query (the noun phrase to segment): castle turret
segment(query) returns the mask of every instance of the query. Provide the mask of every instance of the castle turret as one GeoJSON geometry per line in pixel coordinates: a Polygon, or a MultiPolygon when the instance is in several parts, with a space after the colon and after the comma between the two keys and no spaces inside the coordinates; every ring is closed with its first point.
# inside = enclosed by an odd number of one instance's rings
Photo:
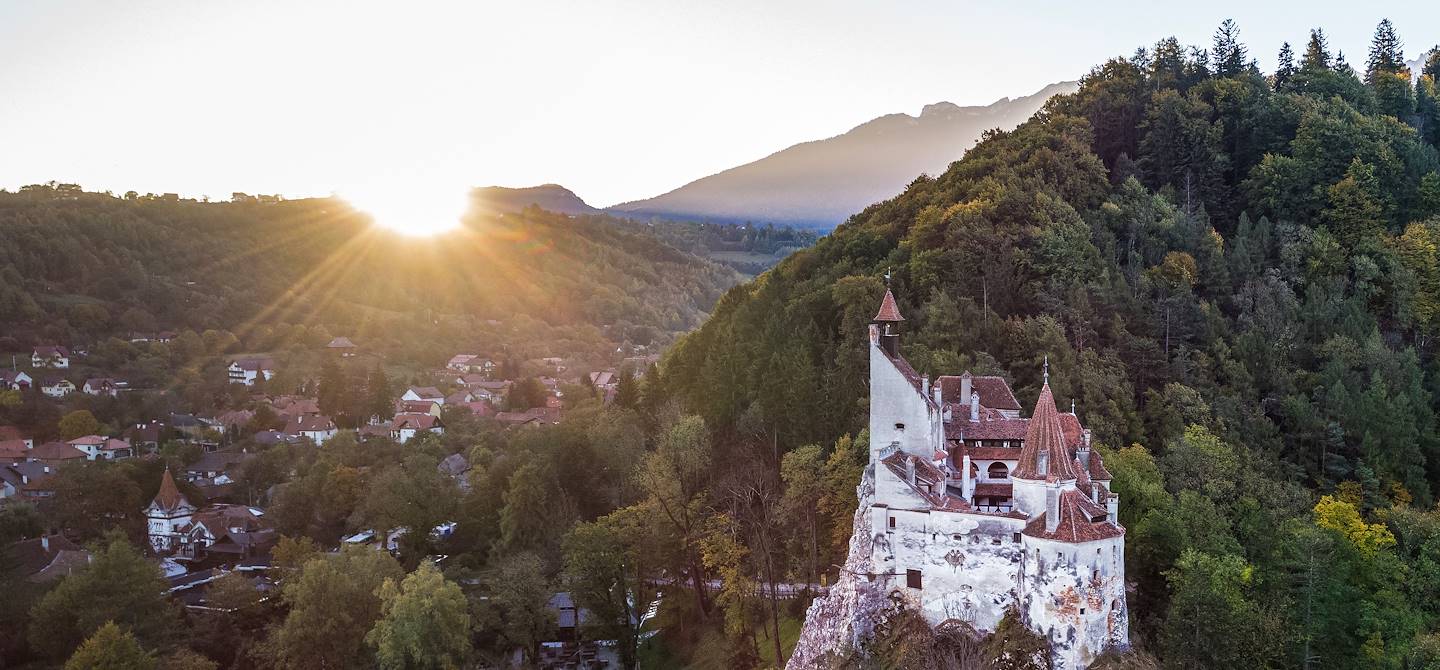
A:
{"type": "Polygon", "coordinates": [[[148,526],[147,530],[152,547],[158,552],[165,552],[176,548],[179,531],[190,523],[192,515],[198,510],[180,491],[168,466],[164,471],[159,489],[151,504],[145,510],[148,526]]]}
{"type": "Polygon", "coordinates": [[[899,336],[895,326],[904,321],[904,317],[900,314],[897,304],[892,292],[887,288],[876,316],[872,320],[879,328],[879,341],[882,348],[892,356],[898,355],[898,340],[899,336]]]}
{"type": "Polygon", "coordinates": [[[1047,482],[1056,482],[1063,488],[1073,488],[1077,475],[1073,459],[1069,456],[1058,412],[1047,380],[1041,391],[1028,425],[1018,462],[1012,474],[1014,508],[1033,518],[1046,511],[1046,499],[1045,486],[1047,482]]]}

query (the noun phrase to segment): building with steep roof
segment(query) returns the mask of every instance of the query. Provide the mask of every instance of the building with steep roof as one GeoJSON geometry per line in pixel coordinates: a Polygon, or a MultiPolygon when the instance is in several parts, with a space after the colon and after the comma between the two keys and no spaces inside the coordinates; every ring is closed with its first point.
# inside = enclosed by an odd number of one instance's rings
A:
{"type": "Polygon", "coordinates": [[[1047,375],[1029,418],[1020,416],[1020,405],[1004,378],[963,375],[932,380],[917,373],[900,354],[897,328],[904,320],[888,289],[869,332],[870,384],[870,458],[855,532],[869,534],[855,539],[846,569],[865,572],[866,588],[906,599],[935,626],[959,620],[981,631],[993,631],[1008,608],[1016,606],[1025,625],[1050,639],[1056,668],[1085,668],[1105,650],[1129,646],[1123,555],[1125,530],[1117,521],[1119,497],[1110,490],[1111,477],[1076,414],[1058,412],[1047,375]]]}
{"type": "Polygon", "coordinates": [[[151,546],[158,553],[164,554],[174,551],[181,545],[184,529],[190,525],[193,515],[199,510],[179,490],[168,466],[162,476],[161,484],[153,501],[144,511],[147,521],[147,532],[151,546]]]}

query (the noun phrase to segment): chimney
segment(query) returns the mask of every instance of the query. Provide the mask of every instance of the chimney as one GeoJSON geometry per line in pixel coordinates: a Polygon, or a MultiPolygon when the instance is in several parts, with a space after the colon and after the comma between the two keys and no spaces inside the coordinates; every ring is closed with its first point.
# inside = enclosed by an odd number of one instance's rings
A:
{"type": "Polygon", "coordinates": [[[970,413],[970,422],[979,422],[979,412],[980,406],[978,393],[973,392],[969,395],[970,413]]]}
{"type": "Polygon", "coordinates": [[[1047,533],[1053,533],[1058,527],[1060,519],[1059,507],[1060,491],[1059,482],[1052,482],[1046,485],[1046,519],[1045,524],[1047,533]]]}
{"type": "Polygon", "coordinates": [[[1090,448],[1087,440],[1079,446],[1077,450],[1077,457],[1081,464],[1087,471],[1090,467],[1090,448]]]}
{"type": "Polygon", "coordinates": [[[913,486],[916,482],[916,475],[915,460],[913,456],[906,456],[906,474],[908,483],[913,486]]]}
{"type": "Polygon", "coordinates": [[[1115,493],[1110,493],[1107,498],[1107,520],[1113,524],[1118,525],[1118,517],[1119,495],[1115,493]]]}
{"type": "Polygon", "coordinates": [[[48,554],[50,544],[48,535],[42,535],[41,540],[42,551],[48,554]]]}
{"type": "Polygon", "coordinates": [[[871,323],[868,330],[870,343],[877,346],[881,341],[880,331],[880,325],[871,323]]]}
{"type": "MultiPolygon", "coordinates": [[[[944,407],[944,404],[942,390],[942,384],[936,382],[931,388],[931,396],[936,405],[940,407],[944,407]]],[[[928,375],[927,380],[928,382],[928,375]]]]}
{"type": "Polygon", "coordinates": [[[930,378],[928,374],[922,376],[922,395],[927,396],[931,396],[931,389],[930,378]]]}
{"type": "Polygon", "coordinates": [[[973,502],[973,492],[972,483],[970,478],[971,468],[971,462],[970,457],[967,453],[962,456],[961,466],[962,496],[967,502],[973,502]]]}
{"type": "Polygon", "coordinates": [[[1098,482],[1091,482],[1091,494],[1092,502],[1097,504],[1102,504],[1102,499],[1101,495],[1102,487],[1098,482]]]}
{"type": "Polygon", "coordinates": [[[1048,476],[1049,455],[1048,450],[1041,449],[1037,454],[1037,474],[1042,477],[1048,476]]]}
{"type": "Polygon", "coordinates": [[[960,385],[959,394],[960,402],[964,402],[970,399],[972,394],[972,375],[968,370],[960,376],[960,385]]]}

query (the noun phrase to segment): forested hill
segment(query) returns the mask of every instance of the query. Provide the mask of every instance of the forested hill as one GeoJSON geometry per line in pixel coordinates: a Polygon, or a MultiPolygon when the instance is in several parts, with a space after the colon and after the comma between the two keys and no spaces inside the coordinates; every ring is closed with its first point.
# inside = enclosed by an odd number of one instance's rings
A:
{"type": "Polygon", "coordinates": [[[367,346],[409,356],[475,342],[476,328],[491,320],[501,322],[525,345],[603,348],[613,352],[615,343],[660,344],[698,324],[721,293],[739,279],[734,272],[663,243],[645,226],[602,216],[574,218],[533,209],[500,217],[470,216],[464,230],[434,240],[402,237],[372,228],[367,217],[335,199],[280,200],[209,203],[133,195],[121,198],[54,184],[0,194],[0,322],[5,325],[0,350],[11,351],[41,342],[81,345],[132,332],[229,330],[250,350],[266,349],[265,334],[300,325],[366,341],[367,346]]]}
{"type": "Polygon", "coordinates": [[[1435,357],[1440,320],[1440,111],[1435,96],[1440,57],[1431,51],[1421,72],[1410,72],[1390,23],[1382,23],[1360,75],[1315,32],[1300,48],[1283,47],[1277,73],[1259,73],[1232,23],[1225,23],[1209,50],[1184,47],[1171,38],[1094,68],[1074,95],[1059,96],[1013,132],[993,132],[939,177],[917,179],[899,196],[858,213],[832,234],[723,298],[707,324],[678,343],[664,363],[663,384],[722,432],[768,428],[783,451],[860,430],[865,414],[865,332],[890,270],[903,315],[903,353],[924,374],[995,373],[1011,378],[1024,405],[1034,403],[1046,355],[1057,404],[1073,402],[1108,450],[1127,534],[1127,573],[1136,583],[1134,637],[1171,667],[1426,667],[1440,657],[1440,514],[1433,506],[1440,489],[1440,372],[1435,357]]]}

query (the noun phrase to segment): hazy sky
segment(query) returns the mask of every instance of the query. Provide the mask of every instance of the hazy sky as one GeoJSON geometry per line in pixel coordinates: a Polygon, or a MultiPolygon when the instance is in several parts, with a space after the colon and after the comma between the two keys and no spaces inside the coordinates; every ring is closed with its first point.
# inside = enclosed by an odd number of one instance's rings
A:
{"type": "MultiPolygon", "coordinates": [[[[0,0],[0,188],[59,179],[92,188],[227,197],[233,191],[306,195],[376,191],[422,194],[459,192],[469,185],[562,183],[596,206],[651,196],[719,170],[753,160],[796,142],[835,135],[882,113],[916,113],[927,103],[984,104],[1082,75],[1095,63],[1173,33],[1183,42],[1207,45],[1217,23],[1232,16],[1263,68],[1270,69],[1282,39],[1302,44],[1310,27],[1321,25],[1353,64],[1361,64],[1382,6],[1368,3],[1217,1],[1202,3],[1113,2],[723,1],[548,1],[437,3],[0,0]]],[[[1440,39],[1440,2],[1385,3],[1411,58],[1440,39]]]]}

